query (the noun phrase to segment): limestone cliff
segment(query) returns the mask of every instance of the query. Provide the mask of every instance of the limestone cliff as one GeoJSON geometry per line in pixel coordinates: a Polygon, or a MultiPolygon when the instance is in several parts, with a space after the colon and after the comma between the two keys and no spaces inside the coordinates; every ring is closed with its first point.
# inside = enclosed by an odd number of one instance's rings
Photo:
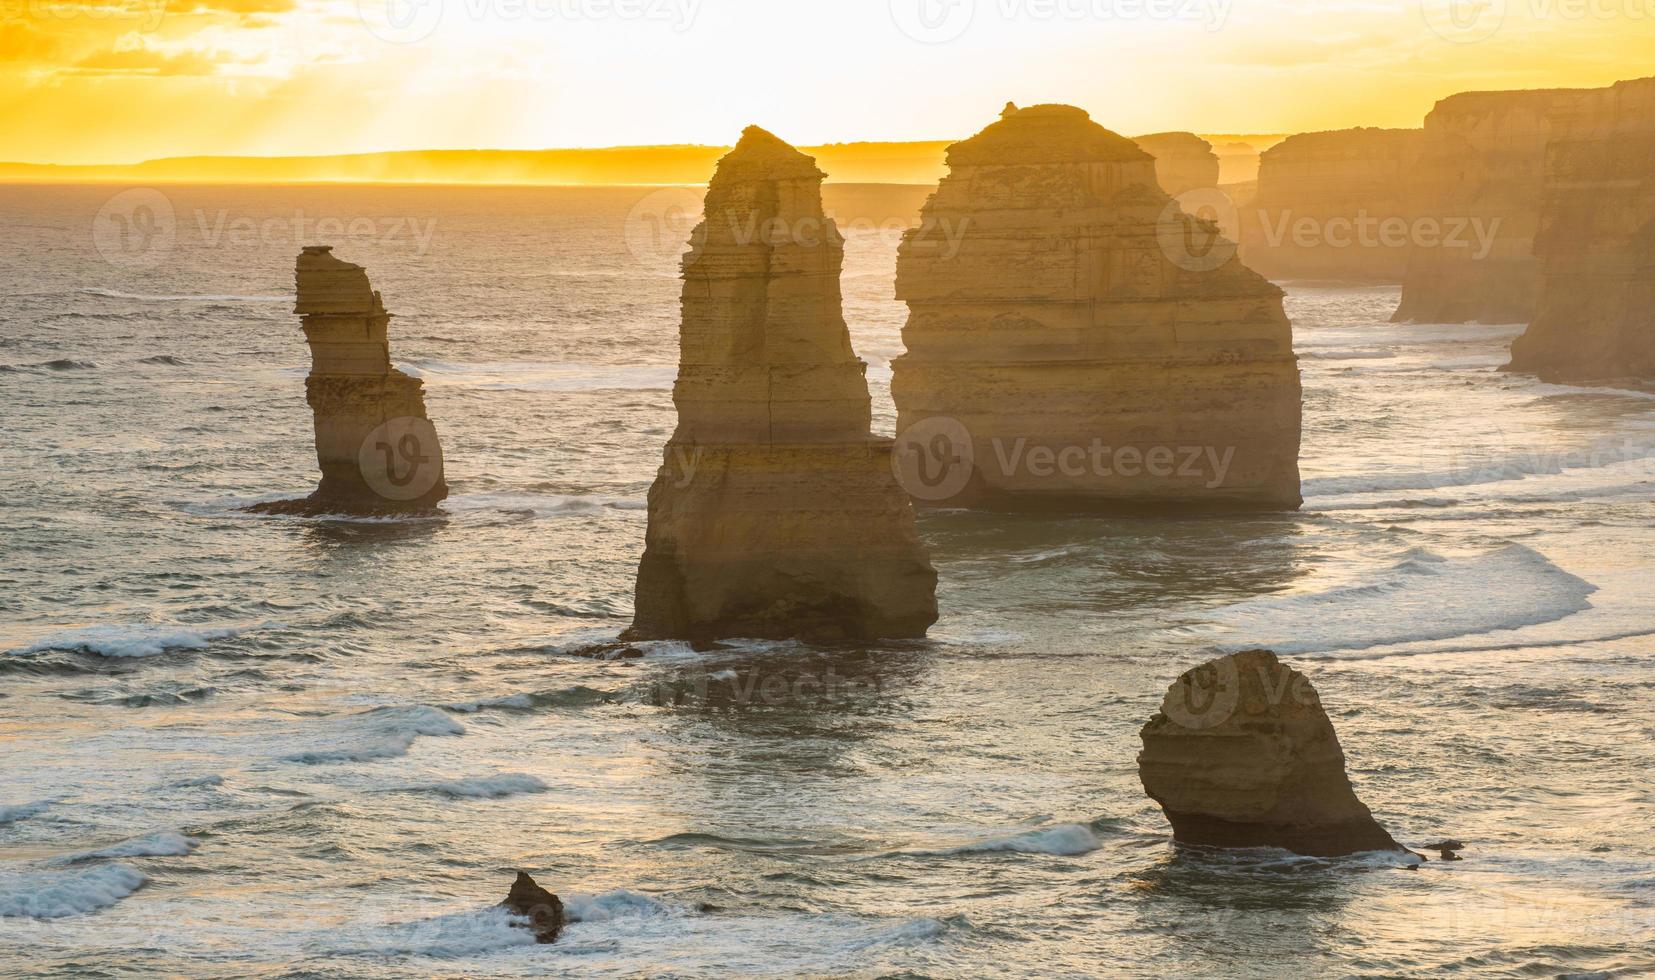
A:
{"type": "Polygon", "coordinates": [[[1256,200],[1243,211],[1242,257],[1249,267],[1272,279],[1316,279],[1401,282],[1412,242],[1407,177],[1421,137],[1421,130],[1360,128],[1294,135],[1261,154],[1256,200]]]}
{"type": "Polygon", "coordinates": [[[841,310],[842,239],[820,203],[822,175],[815,161],[754,126],[718,165],[683,268],[680,368],[674,396],[680,419],[649,497],[649,527],[637,583],[635,620],[627,638],[797,637],[828,641],[921,636],[936,618],[935,575],[918,536],[913,510],[892,472],[890,441],[871,438],[866,366],[853,352],[841,310]]]}
{"type": "Polygon", "coordinates": [[[297,304],[313,363],[306,382],[307,400],[313,413],[316,452],[322,475],[318,489],[307,499],[260,505],[253,509],[268,513],[372,513],[427,510],[447,497],[441,448],[425,410],[422,382],[391,367],[387,327],[391,318],[362,267],[334,258],[330,246],[306,246],[298,258],[296,268],[297,304]]]}
{"type": "Polygon", "coordinates": [[[1154,158],[1156,176],[1161,189],[1170,196],[1177,196],[1191,190],[1216,187],[1219,183],[1220,161],[1211,143],[1192,133],[1184,132],[1168,132],[1134,137],[1133,142],[1154,158]]]}
{"type": "Polygon", "coordinates": [[[1536,315],[1525,333],[1514,342],[1510,369],[1537,374],[1546,380],[1581,381],[1624,379],[1645,383],[1655,379],[1655,78],[1643,78],[1585,92],[1559,106],[1552,118],[1553,139],[1547,149],[1540,223],[1533,248],[1542,265],[1543,281],[1536,315]]]}
{"type": "Polygon", "coordinates": [[[1276,847],[1307,855],[1333,856],[1372,850],[1403,850],[1374,819],[1369,809],[1357,798],[1346,774],[1344,755],[1332,725],[1307,678],[1283,664],[1270,651],[1254,650],[1221,658],[1186,672],[1169,688],[1161,707],[1139,733],[1144,747],[1138,758],[1140,778],[1147,792],[1163,809],[1180,843],[1228,848],[1276,847]]]}
{"type": "Polygon", "coordinates": [[[1009,107],[1000,121],[949,149],[950,169],[898,250],[897,294],[911,309],[903,334],[907,351],[892,363],[900,451],[910,492],[927,504],[1016,510],[1289,509],[1299,506],[1300,382],[1280,290],[1240,264],[1214,227],[1182,213],[1157,185],[1151,156],[1071,106],[1009,107]]]}
{"type": "Polygon", "coordinates": [[[1426,118],[1417,160],[1408,177],[1412,210],[1418,218],[1439,221],[1441,238],[1418,236],[1411,249],[1395,321],[1513,323],[1530,321],[1538,299],[1541,266],[1533,254],[1533,239],[1539,223],[1543,167],[1552,111],[1577,93],[1566,89],[1462,93],[1440,101],[1426,118]]]}

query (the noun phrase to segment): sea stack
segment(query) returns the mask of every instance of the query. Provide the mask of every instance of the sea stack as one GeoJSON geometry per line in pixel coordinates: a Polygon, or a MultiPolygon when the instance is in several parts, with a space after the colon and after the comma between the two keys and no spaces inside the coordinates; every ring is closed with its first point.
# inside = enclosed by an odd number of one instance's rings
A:
{"type": "Polygon", "coordinates": [[[800,638],[824,643],[922,637],[936,618],[935,575],[917,531],[914,513],[891,468],[892,441],[871,437],[866,365],[853,352],[841,308],[842,237],[821,206],[822,173],[813,160],[761,128],[750,127],[717,168],[683,265],[680,369],[673,396],[680,418],[649,496],[649,529],[637,581],[635,619],[626,639],[800,638]]]}
{"type": "Polygon", "coordinates": [[[543,888],[527,873],[519,871],[505,901],[501,903],[510,913],[528,920],[528,928],[532,931],[538,944],[552,944],[558,939],[567,922],[566,908],[559,897],[543,888]]]}
{"type": "Polygon", "coordinates": [[[1242,256],[1249,266],[1271,279],[1303,279],[1402,282],[1410,251],[1408,176],[1421,139],[1421,130],[1359,128],[1293,135],[1261,154],[1256,198],[1243,214],[1242,256]]]}
{"type": "Polygon", "coordinates": [[[1356,796],[1345,771],[1345,758],[1333,728],[1309,679],[1278,661],[1270,651],[1253,650],[1220,658],[1186,672],[1169,688],[1161,707],[1139,733],[1144,747],[1138,758],[1140,778],[1147,792],[1162,808],[1180,843],[1225,848],[1274,847],[1312,856],[1335,856],[1374,850],[1405,851],[1374,819],[1368,808],[1356,796]]]}
{"type": "Polygon", "coordinates": [[[1429,240],[1420,234],[1412,244],[1395,321],[1440,322],[1529,323],[1535,311],[1541,280],[1540,262],[1533,256],[1533,239],[1539,223],[1543,170],[1553,111],[1580,92],[1568,90],[1464,92],[1438,102],[1426,119],[1417,160],[1409,178],[1412,209],[1418,219],[1438,222],[1429,240]]]}
{"type": "Polygon", "coordinates": [[[1553,138],[1547,150],[1540,224],[1533,248],[1542,265],[1543,282],[1536,315],[1523,335],[1514,341],[1509,369],[1535,374],[1547,381],[1630,381],[1643,384],[1655,379],[1655,78],[1643,78],[1581,93],[1557,108],[1552,117],[1553,138]]]}
{"type": "Polygon", "coordinates": [[[1192,133],[1184,132],[1167,132],[1134,137],[1132,141],[1154,158],[1156,175],[1159,185],[1166,194],[1176,197],[1191,190],[1216,187],[1219,183],[1220,161],[1210,142],[1192,133]]]}
{"type": "Polygon", "coordinates": [[[893,361],[893,390],[906,487],[923,503],[942,507],[1090,512],[1149,510],[1273,510],[1299,507],[1300,380],[1280,290],[1242,265],[1213,223],[1185,215],[1157,184],[1153,158],[1130,140],[1100,126],[1075,106],[1008,107],[1001,120],[948,150],[949,171],[898,249],[897,294],[911,311],[903,332],[907,352],[893,361]]]}
{"type": "Polygon", "coordinates": [[[448,496],[441,448],[424,406],[422,382],[393,368],[389,356],[388,325],[391,318],[362,267],[333,257],[330,245],[305,246],[296,261],[297,312],[313,358],[305,389],[314,420],[315,445],[322,476],[318,489],[307,499],[260,505],[252,509],[262,513],[357,514],[429,510],[448,496]]]}

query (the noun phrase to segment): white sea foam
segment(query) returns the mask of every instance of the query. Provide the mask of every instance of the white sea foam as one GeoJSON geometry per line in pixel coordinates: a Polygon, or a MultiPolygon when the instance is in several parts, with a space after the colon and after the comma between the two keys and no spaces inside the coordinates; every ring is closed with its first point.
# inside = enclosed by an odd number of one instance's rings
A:
{"type": "Polygon", "coordinates": [[[1589,598],[1597,587],[1559,568],[1543,555],[1523,545],[1512,544],[1478,556],[1448,558],[1417,548],[1372,581],[1314,592],[1262,597],[1223,607],[1208,614],[1209,629],[1225,650],[1265,647],[1286,653],[1352,650],[1410,642],[1431,641],[1519,628],[1555,621],[1590,608],[1589,598]]]}
{"type": "Polygon", "coordinates": [[[455,958],[481,955],[515,947],[532,946],[537,943],[531,931],[518,925],[524,920],[514,919],[504,908],[492,907],[383,926],[369,924],[352,926],[329,935],[315,944],[324,952],[339,955],[390,956],[418,956],[434,958],[455,958]]]}
{"type": "Polygon", "coordinates": [[[1065,856],[1077,856],[1097,850],[1104,845],[1091,826],[1075,823],[1067,823],[940,849],[906,852],[912,854],[932,856],[1003,852],[1065,856]]]}
{"type": "Polygon", "coordinates": [[[68,863],[76,863],[94,860],[144,857],[187,856],[200,846],[200,841],[174,832],[160,832],[141,837],[129,839],[104,848],[67,855],[59,860],[68,863]]]}
{"type": "Polygon", "coordinates": [[[457,495],[449,498],[444,505],[445,510],[456,513],[492,511],[536,517],[559,517],[582,516],[615,511],[642,512],[647,511],[647,499],[600,495],[572,495],[517,493],[481,493],[457,495]]]}
{"type": "Polygon", "coordinates": [[[459,779],[409,787],[415,791],[429,791],[452,797],[480,799],[494,799],[523,794],[546,792],[549,788],[546,783],[532,775],[517,773],[504,773],[489,776],[459,779]]]}
{"type": "Polygon", "coordinates": [[[170,649],[203,649],[215,641],[270,627],[275,624],[267,624],[212,628],[194,627],[175,624],[109,624],[72,629],[49,634],[29,646],[9,651],[13,654],[29,654],[57,650],[86,652],[114,658],[132,658],[158,655],[170,649]]]}
{"type": "Polygon", "coordinates": [[[1655,445],[1646,439],[1627,436],[1574,450],[1520,452],[1466,461],[1441,468],[1373,472],[1305,479],[1302,486],[1307,509],[1337,506],[1342,495],[1409,490],[1428,490],[1522,480],[1530,477],[1635,464],[1647,467],[1655,457],[1655,445]]]}
{"type": "Polygon", "coordinates": [[[465,728],[438,709],[423,705],[410,706],[379,708],[355,714],[322,719],[313,723],[315,730],[306,732],[297,739],[303,746],[296,751],[288,751],[280,756],[284,761],[313,764],[377,760],[405,756],[419,736],[457,736],[465,733],[465,728]]]}
{"type": "Polygon", "coordinates": [[[586,923],[603,922],[621,918],[656,917],[672,914],[675,908],[645,894],[627,889],[617,889],[593,895],[578,894],[562,895],[569,921],[586,923]]]}
{"type": "Polygon", "coordinates": [[[142,872],[122,864],[108,864],[67,871],[0,873],[0,917],[22,917],[52,919],[85,914],[109,907],[135,892],[150,880],[142,872]]]}
{"type": "Polygon", "coordinates": [[[189,295],[163,295],[137,294],[92,287],[80,289],[81,293],[110,298],[149,302],[237,302],[260,303],[293,303],[296,297],[292,295],[247,295],[225,294],[189,295]]]}

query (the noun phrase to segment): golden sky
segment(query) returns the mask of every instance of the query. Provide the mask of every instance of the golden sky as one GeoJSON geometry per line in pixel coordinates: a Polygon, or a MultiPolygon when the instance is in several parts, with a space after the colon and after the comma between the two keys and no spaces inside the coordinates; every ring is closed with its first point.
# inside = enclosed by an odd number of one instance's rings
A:
{"type": "Polygon", "coordinates": [[[1599,85],[1655,73],[1655,0],[0,0],[0,161],[110,163],[193,154],[313,154],[420,148],[525,148],[731,142],[748,123],[760,123],[794,143],[959,138],[988,124],[1006,102],[1073,102],[1110,128],[1129,134],[1174,129],[1213,133],[1280,133],[1360,125],[1417,126],[1435,99],[1464,90],[1599,85]]]}

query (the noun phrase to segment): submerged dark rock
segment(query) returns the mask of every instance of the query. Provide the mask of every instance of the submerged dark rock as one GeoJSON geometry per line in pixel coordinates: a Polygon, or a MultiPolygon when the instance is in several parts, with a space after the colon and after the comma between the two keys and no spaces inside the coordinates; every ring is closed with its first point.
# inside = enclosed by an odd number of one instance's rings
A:
{"type": "Polygon", "coordinates": [[[558,897],[537,884],[532,877],[523,872],[519,872],[507,898],[502,905],[515,915],[526,917],[538,943],[551,944],[557,940],[567,922],[565,907],[558,897]]]}

